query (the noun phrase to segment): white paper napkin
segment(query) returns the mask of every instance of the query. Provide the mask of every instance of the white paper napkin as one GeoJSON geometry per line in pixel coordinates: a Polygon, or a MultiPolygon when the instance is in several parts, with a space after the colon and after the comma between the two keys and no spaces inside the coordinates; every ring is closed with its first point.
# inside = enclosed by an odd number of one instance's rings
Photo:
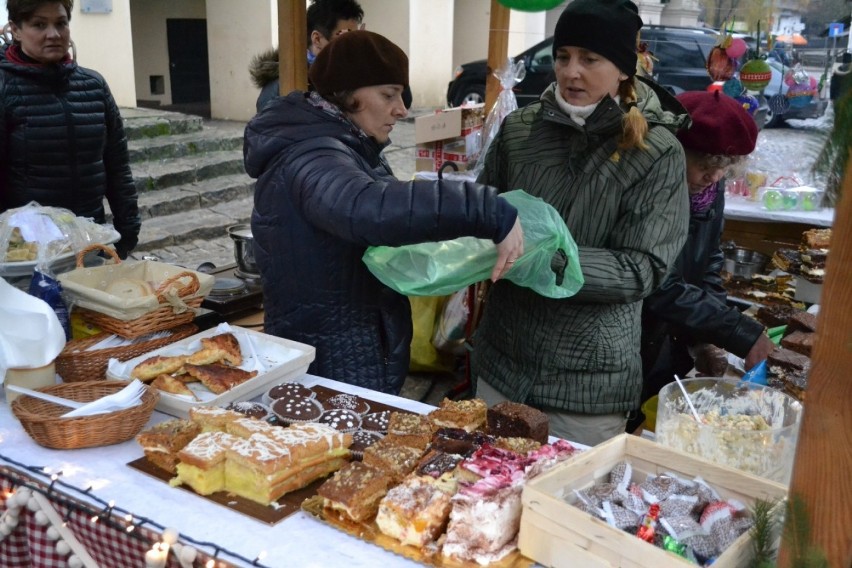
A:
{"type": "Polygon", "coordinates": [[[52,308],[44,301],[19,290],[0,277],[0,321],[12,325],[0,325],[0,382],[2,382],[6,370],[12,368],[39,368],[52,362],[60,354],[66,343],[64,330],[52,308]]]}

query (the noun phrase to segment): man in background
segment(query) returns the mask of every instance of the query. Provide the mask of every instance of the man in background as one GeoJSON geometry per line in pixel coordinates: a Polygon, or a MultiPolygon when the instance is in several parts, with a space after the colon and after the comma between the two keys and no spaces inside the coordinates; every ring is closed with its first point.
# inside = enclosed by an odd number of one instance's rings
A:
{"type": "MultiPolygon", "coordinates": [[[[345,32],[363,28],[363,9],[356,0],[313,0],[307,10],[307,61],[309,67],[318,54],[332,39],[345,32]]],[[[274,48],[253,57],[249,70],[255,85],[262,89],[256,104],[256,111],[260,112],[267,102],[278,96],[280,88],[279,73],[279,48],[274,48]]],[[[310,84],[308,90],[313,90],[310,84]]]]}

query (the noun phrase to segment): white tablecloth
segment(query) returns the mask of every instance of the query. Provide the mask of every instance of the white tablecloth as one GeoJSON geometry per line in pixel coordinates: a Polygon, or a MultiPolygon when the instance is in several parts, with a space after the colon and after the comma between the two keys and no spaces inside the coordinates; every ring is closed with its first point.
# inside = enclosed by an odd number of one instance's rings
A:
{"type": "Polygon", "coordinates": [[[832,227],[835,211],[832,207],[813,212],[799,211],[770,211],[765,209],[761,202],[751,201],[741,197],[726,197],[724,215],[726,219],[742,221],[775,222],[801,223],[815,226],[832,227]]]}
{"type": "MultiPolygon", "coordinates": [[[[346,535],[299,512],[273,526],[260,522],[205,499],[174,488],[126,465],[143,455],[141,447],[133,440],[114,446],[77,450],[52,450],[39,446],[25,433],[4,401],[0,401],[0,453],[24,464],[50,467],[52,471],[62,471],[62,480],[81,489],[93,486],[93,494],[107,502],[113,500],[116,506],[152,520],[166,527],[172,527],[195,540],[215,543],[246,558],[254,559],[263,551],[267,552],[261,564],[272,566],[371,568],[414,567],[418,564],[346,535]]],[[[309,375],[295,380],[308,386],[319,384],[413,412],[424,413],[433,409],[429,405],[309,375]]],[[[170,417],[156,411],[148,426],[170,417]]]]}

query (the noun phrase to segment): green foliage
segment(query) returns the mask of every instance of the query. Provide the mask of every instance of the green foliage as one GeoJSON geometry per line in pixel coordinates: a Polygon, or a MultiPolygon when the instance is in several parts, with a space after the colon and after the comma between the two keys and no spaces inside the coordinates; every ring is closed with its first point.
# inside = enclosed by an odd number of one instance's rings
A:
{"type": "Polygon", "coordinates": [[[787,513],[783,536],[791,555],[790,568],[829,568],[828,562],[823,552],[815,548],[811,543],[811,527],[806,504],[800,495],[792,494],[787,505],[787,513]]]}
{"type": "Polygon", "coordinates": [[[778,504],[778,500],[768,501],[757,499],[754,504],[751,513],[754,520],[754,524],[749,532],[752,539],[752,546],[754,553],[754,558],[751,565],[752,568],[773,568],[777,552],[774,546],[774,531],[779,522],[777,515],[774,510],[778,504]]]}
{"type": "Polygon", "coordinates": [[[812,172],[825,176],[826,184],[825,205],[833,207],[839,202],[843,181],[843,177],[849,162],[849,153],[852,146],[852,89],[849,89],[834,105],[834,125],[821,151],[812,167],[812,172]]]}

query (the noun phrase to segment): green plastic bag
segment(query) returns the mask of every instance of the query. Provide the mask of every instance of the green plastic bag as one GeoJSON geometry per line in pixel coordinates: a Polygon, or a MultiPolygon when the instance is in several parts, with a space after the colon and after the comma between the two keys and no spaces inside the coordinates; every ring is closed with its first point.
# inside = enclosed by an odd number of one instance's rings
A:
{"type": "MultiPolygon", "coordinates": [[[[496,245],[490,240],[471,237],[463,237],[447,241],[422,243],[397,247],[369,247],[362,259],[371,272],[383,283],[392,289],[407,296],[444,296],[489,278],[497,258],[496,245]]],[[[504,277],[515,284],[530,288],[543,296],[559,299],[572,296],[581,288],[584,282],[579,263],[577,246],[558,212],[549,204],[519,189],[502,194],[518,210],[525,238],[525,252],[514,264],[504,277]],[[567,259],[562,282],[557,284],[556,274],[551,267],[551,260],[558,250],[563,251],[567,259]]]]}

